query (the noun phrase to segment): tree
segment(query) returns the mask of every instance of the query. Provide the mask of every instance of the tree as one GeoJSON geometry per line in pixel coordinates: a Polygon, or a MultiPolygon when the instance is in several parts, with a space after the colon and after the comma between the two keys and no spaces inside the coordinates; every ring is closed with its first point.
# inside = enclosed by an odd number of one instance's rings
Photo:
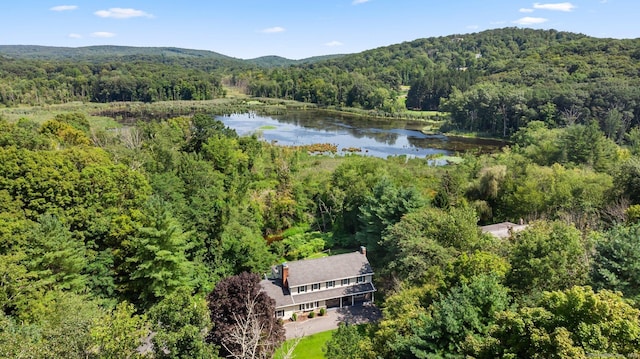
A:
{"type": "Polygon", "coordinates": [[[106,313],[96,325],[91,330],[92,341],[94,344],[93,352],[96,358],[139,358],[147,355],[145,353],[141,353],[137,350],[142,346],[144,341],[150,335],[150,328],[145,315],[136,315],[134,305],[126,302],[121,302],[111,313],[106,313]]]}
{"type": "Polygon", "coordinates": [[[145,206],[146,216],[141,225],[129,239],[128,255],[125,259],[124,271],[128,278],[124,284],[125,290],[144,306],[150,306],[179,287],[189,287],[193,285],[192,280],[193,263],[188,260],[185,253],[189,247],[188,234],[183,232],[179,222],[172,215],[164,202],[156,197],[152,197],[145,206]]]}
{"type": "Polygon", "coordinates": [[[452,288],[440,298],[434,302],[420,320],[415,321],[405,349],[406,353],[402,357],[414,356],[420,358],[426,358],[435,353],[444,357],[455,355],[462,355],[469,350],[466,346],[473,342],[484,341],[495,320],[495,314],[507,309],[510,301],[507,288],[500,284],[496,277],[489,275],[479,275],[468,283],[463,283],[452,288]]]}
{"type": "Polygon", "coordinates": [[[58,218],[50,215],[42,215],[39,219],[38,224],[32,229],[32,246],[27,250],[30,260],[29,269],[37,273],[40,285],[48,289],[58,288],[79,292],[85,288],[86,277],[83,273],[86,263],[84,243],[72,237],[71,232],[62,224],[58,218]]]}
{"type": "Polygon", "coordinates": [[[154,353],[156,358],[196,358],[205,359],[215,357],[215,348],[205,343],[205,339],[210,329],[210,320],[206,302],[202,297],[192,294],[189,288],[177,290],[152,307],[149,311],[149,316],[155,335],[152,339],[154,353]]]}
{"type": "Polygon", "coordinates": [[[480,350],[479,358],[513,357],[524,358],[583,358],[600,354],[609,356],[616,355],[630,356],[639,354],[640,340],[640,311],[626,302],[620,293],[615,293],[605,290],[596,293],[589,287],[576,286],[563,291],[544,292],[534,307],[524,307],[515,311],[509,310],[498,314],[495,328],[490,334],[494,341],[487,341],[487,346],[480,350]]]}
{"type": "Polygon", "coordinates": [[[598,240],[595,247],[595,252],[591,269],[591,280],[595,288],[622,292],[627,297],[632,298],[637,300],[640,295],[640,223],[636,223],[628,226],[618,225],[599,236],[598,240]]]}
{"type": "Polygon", "coordinates": [[[535,222],[528,228],[515,234],[514,246],[509,255],[511,270],[507,277],[507,284],[521,295],[539,295],[542,291],[569,288],[575,285],[584,284],[587,278],[588,268],[586,261],[586,249],[581,237],[581,233],[573,226],[557,222],[535,222]]]}
{"type": "Polygon", "coordinates": [[[388,178],[383,178],[374,186],[371,196],[367,197],[365,202],[360,208],[360,213],[358,217],[360,225],[360,229],[356,234],[356,238],[361,243],[367,246],[374,259],[384,255],[381,251],[380,244],[382,237],[388,228],[397,222],[407,213],[422,206],[424,202],[418,192],[413,187],[400,187],[396,185],[388,178]]]}
{"type": "Polygon", "coordinates": [[[381,243],[384,252],[379,263],[382,273],[392,277],[403,279],[407,283],[414,284],[431,283],[444,273],[448,264],[459,251],[468,251],[480,248],[484,243],[477,225],[478,218],[472,208],[452,208],[447,211],[428,207],[423,208],[407,214],[397,223],[389,228],[386,232],[381,243]]]}
{"type": "Polygon", "coordinates": [[[593,168],[598,171],[605,171],[610,168],[615,160],[617,147],[614,142],[606,138],[604,134],[599,128],[597,123],[594,121],[587,125],[575,125],[567,127],[560,139],[560,143],[563,159],[568,162],[576,164],[584,164],[593,168]]]}
{"type": "Polygon", "coordinates": [[[207,300],[213,328],[207,337],[207,342],[219,346],[221,355],[226,357],[241,358],[270,358],[276,349],[284,340],[284,329],[281,323],[275,318],[275,302],[261,288],[259,275],[245,272],[225,279],[217,283],[213,291],[207,296],[207,300]]]}
{"type": "Polygon", "coordinates": [[[185,145],[184,150],[188,152],[200,152],[204,144],[213,136],[218,135],[230,138],[236,138],[238,137],[235,131],[228,128],[220,121],[216,119],[211,115],[201,114],[197,114],[192,117],[191,121],[190,136],[185,145]]]}
{"type": "Polygon", "coordinates": [[[331,338],[327,341],[322,349],[326,358],[347,359],[361,359],[366,357],[363,352],[360,343],[366,337],[362,334],[359,326],[354,324],[340,323],[337,330],[331,334],[331,338]]]}
{"type": "Polygon", "coordinates": [[[640,204],[640,158],[636,157],[633,157],[621,164],[614,174],[614,182],[617,193],[622,196],[628,197],[632,204],[640,204]]]}
{"type": "MultiPolygon", "coordinates": [[[[330,193],[327,196],[329,199],[326,204],[336,208],[337,216],[336,227],[334,230],[347,234],[351,238],[360,229],[358,217],[360,212],[360,208],[365,202],[366,198],[370,195],[373,188],[381,179],[385,175],[385,171],[378,160],[373,160],[357,156],[349,158],[334,170],[332,176],[330,193]]],[[[357,240],[352,243],[343,243],[346,245],[358,245],[357,240]]]]}

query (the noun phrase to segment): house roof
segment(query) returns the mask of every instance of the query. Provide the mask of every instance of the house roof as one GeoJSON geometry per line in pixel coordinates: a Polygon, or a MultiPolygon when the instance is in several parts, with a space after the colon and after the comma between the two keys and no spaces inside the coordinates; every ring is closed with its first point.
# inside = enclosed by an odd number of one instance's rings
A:
{"type": "Polygon", "coordinates": [[[510,237],[512,232],[514,233],[525,229],[529,226],[525,224],[519,225],[514,223],[508,222],[503,222],[499,223],[480,227],[482,233],[488,233],[498,238],[506,238],[510,237]]]}
{"type": "Polygon", "coordinates": [[[365,255],[358,251],[355,252],[313,259],[296,261],[287,263],[288,269],[289,267],[287,280],[289,288],[309,284],[325,282],[331,280],[336,280],[371,274],[374,273],[365,255]]]}
{"type": "Polygon", "coordinates": [[[290,293],[288,289],[283,286],[280,279],[265,279],[260,282],[261,287],[265,291],[267,295],[275,300],[276,304],[276,308],[284,307],[289,306],[295,304],[290,293]]]}

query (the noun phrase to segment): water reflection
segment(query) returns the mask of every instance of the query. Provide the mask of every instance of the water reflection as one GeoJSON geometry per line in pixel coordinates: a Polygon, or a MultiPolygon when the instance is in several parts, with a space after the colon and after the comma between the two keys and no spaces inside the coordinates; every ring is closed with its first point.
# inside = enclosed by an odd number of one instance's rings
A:
{"type": "Polygon", "coordinates": [[[406,155],[412,157],[423,157],[435,154],[443,154],[448,155],[473,149],[482,148],[483,152],[495,151],[502,143],[498,141],[491,141],[474,139],[454,138],[441,135],[427,135],[418,130],[423,126],[419,123],[402,121],[378,121],[335,117],[313,111],[289,112],[283,115],[261,116],[252,113],[218,117],[225,125],[237,131],[239,135],[249,135],[253,133],[259,133],[264,140],[282,145],[298,146],[319,143],[329,143],[337,146],[339,153],[344,153],[342,149],[353,148],[361,148],[361,154],[385,158],[389,156],[406,155]]]}

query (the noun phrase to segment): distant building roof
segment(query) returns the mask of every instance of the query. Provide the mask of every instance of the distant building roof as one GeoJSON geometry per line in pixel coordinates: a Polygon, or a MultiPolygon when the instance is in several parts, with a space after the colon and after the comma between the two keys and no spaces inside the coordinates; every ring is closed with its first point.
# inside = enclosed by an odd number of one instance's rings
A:
{"type": "Polygon", "coordinates": [[[511,233],[515,233],[525,229],[529,226],[525,224],[517,224],[509,222],[504,222],[480,227],[482,233],[488,233],[498,238],[507,238],[511,236],[511,233]]]}
{"type": "Polygon", "coordinates": [[[295,287],[303,285],[323,282],[331,280],[337,280],[359,276],[373,274],[373,271],[369,263],[365,254],[358,251],[356,252],[337,255],[314,259],[303,260],[286,263],[289,268],[287,282],[289,287],[295,287]]]}

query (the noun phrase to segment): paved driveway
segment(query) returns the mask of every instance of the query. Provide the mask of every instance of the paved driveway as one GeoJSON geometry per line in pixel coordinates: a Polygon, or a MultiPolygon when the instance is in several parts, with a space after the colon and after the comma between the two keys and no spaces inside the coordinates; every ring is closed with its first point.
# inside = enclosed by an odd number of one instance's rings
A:
{"type": "Polygon", "coordinates": [[[355,306],[332,309],[328,310],[325,316],[317,316],[314,318],[301,321],[285,323],[286,337],[288,339],[305,336],[338,328],[339,323],[359,324],[363,323],[376,322],[382,317],[379,309],[372,305],[357,305],[355,306]]]}

